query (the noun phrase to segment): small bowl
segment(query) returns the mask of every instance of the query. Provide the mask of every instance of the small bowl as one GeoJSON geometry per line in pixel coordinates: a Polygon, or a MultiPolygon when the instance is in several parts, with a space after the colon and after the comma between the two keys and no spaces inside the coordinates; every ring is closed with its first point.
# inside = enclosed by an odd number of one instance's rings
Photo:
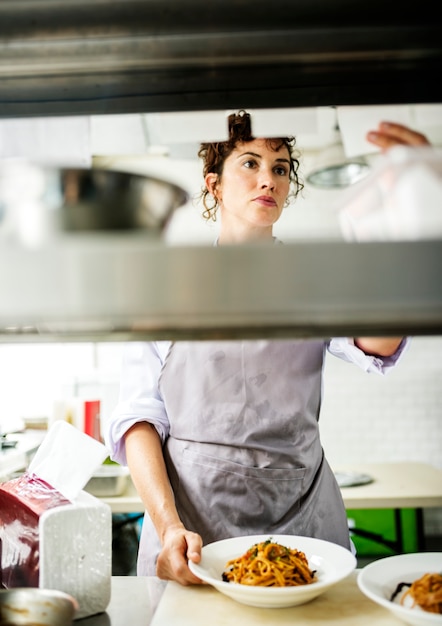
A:
{"type": "Polygon", "coordinates": [[[0,589],[0,625],[5,626],[33,626],[37,624],[41,626],[70,626],[79,607],[75,598],[61,591],[35,588],[0,589]]]}

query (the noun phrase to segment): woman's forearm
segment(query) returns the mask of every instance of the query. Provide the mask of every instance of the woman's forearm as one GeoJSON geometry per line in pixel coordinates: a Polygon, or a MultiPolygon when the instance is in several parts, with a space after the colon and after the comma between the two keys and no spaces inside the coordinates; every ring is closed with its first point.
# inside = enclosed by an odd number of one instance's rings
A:
{"type": "Polygon", "coordinates": [[[147,422],[139,422],[129,429],[125,436],[126,455],[128,464],[135,487],[157,531],[159,537],[162,543],[166,530],[174,526],[183,526],[175,507],[174,498],[164,461],[161,441],[155,428],[147,422]]]}

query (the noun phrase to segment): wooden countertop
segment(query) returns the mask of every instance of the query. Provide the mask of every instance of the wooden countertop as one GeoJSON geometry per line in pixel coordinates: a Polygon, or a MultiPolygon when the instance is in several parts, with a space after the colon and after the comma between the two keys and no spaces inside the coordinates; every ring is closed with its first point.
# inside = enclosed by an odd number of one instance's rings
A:
{"type": "Polygon", "coordinates": [[[333,468],[336,471],[341,471],[345,472],[352,471],[368,474],[375,480],[370,484],[353,487],[345,487],[341,489],[346,508],[360,509],[377,508],[421,508],[442,507],[442,470],[424,463],[410,462],[400,462],[396,463],[345,465],[333,468]]]}
{"type": "MultiPolygon", "coordinates": [[[[401,508],[419,508],[442,507],[442,470],[424,463],[406,462],[397,463],[367,464],[346,464],[332,468],[338,472],[356,472],[370,475],[374,479],[372,483],[360,486],[341,488],[346,509],[401,508]]],[[[109,504],[113,513],[142,513],[144,508],[131,480],[129,478],[127,490],[119,497],[104,497],[100,499],[109,504]]]]}
{"type": "Polygon", "coordinates": [[[294,607],[279,609],[265,609],[252,607],[238,603],[209,586],[189,586],[185,587],[173,582],[166,583],[154,577],[113,577],[111,600],[106,612],[80,620],[81,626],[162,626],[205,626],[209,624],[224,626],[239,624],[258,626],[262,625],[289,626],[296,624],[354,626],[399,626],[404,623],[398,620],[392,613],[368,599],[357,587],[357,576],[360,570],[355,570],[352,574],[317,598],[308,603],[294,607]]]}
{"type": "Polygon", "coordinates": [[[291,626],[298,624],[320,625],[335,624],[342,626],[398,626],[403,623],[387,610],[368,599],[357,587],[357,570],[348,577],[311,602],[294,607],[279,609],[263,609],[240,604],[222,594],[211,586],[198,586],[184,587],[172,582],[168,583],[151,622],[151,626],[205,626],[209,623],[221,626],[240,624],[291,626]]]}

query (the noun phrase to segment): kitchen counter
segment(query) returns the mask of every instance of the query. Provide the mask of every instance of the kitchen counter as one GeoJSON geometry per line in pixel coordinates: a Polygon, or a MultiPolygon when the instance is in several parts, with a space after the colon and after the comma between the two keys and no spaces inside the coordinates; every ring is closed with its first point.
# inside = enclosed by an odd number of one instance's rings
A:
{"type": "Polygon", "coordinates": [[[209,586],[192,586],[184,587],[173,582],[166,583],[153,577],[113,577],[111,602],[105,613],[76,621],[77,626],[160,626],[205,626],[209,623],[221,626],[240,624],[292,626],[296,623],[314,625],[338,624],[342,626],[400,626],[401,622],[386,609],[379,606],[364,596],[357,586],[358,569],[347,578],[311,602],[295,607],[280,609],[265,609],[246,606],[238,603],[209,586]]]}
{"type": "Polygon", "coordinates": [[[75,620],[74,625],[83,626],[149,626],[152,621],[153,615],[162,598],[165,589],[168,583],[155,577],[117,576],[113,576],[111,583],[111,598],[107,611],[87,618],[75,620]]]}
{"type": "MultiPolygon", "coordinates": [[[[352,487],[343,487],[341,491],[346,509],[401,508],[419,508],[442,507],[442,470],[427,464],[410,462],[395,463],[344,465],[332,469],[336,471],[361,473],[370,475],[373,479],[373,483],[352,487]]],[[[145,510],[131,480],[129,480],[127,489],[121,496],[100,498],[110,505],[113,513],[139,513],[145,510]]]]}
{"type": "Polygon", "coordinates": [[[401,509],[413,509],[415,518],[417,547],[418,551],[425,551],[425,538],[423,512],[424,508],[442,507],[442,470],[424,463],[410,462],[397,463],[345,465],[333,469],[340,472],[356,472],[370,475],[374,480],[369,484],[351,487],[345,487],[341,489],[346,509],[394,509],[395,539],[386,539],[369,529],[351,528],[354,534],[373,539],[398,553],[404,552],[404,530],[401,509]]]}
{"type": "Polygon", "coordinates": [[[366,485],[351,487],[345,487],[341,489],[346,509],[399,508],[421,508],[442,507],[442,470],[424,463],[410,462],[346,465],[332,468],[336,471],[343,472],[356,472],[370,475],[374,481],[366,485]]]}

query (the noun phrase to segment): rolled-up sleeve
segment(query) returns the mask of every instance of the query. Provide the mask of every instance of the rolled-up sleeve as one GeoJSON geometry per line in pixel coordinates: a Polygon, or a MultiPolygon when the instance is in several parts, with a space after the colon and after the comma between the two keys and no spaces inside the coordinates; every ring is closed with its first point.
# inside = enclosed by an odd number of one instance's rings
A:
{"type": "Polygon", "coordinates": [[[386,357],[382,357],[365,354],[361,349],[356,346],[352,338],[341,337],[331,339],[328,345],[328,351],[335,356],[344,360],[355,364],[368,373],[376,373],[382,375],[386,374],[390,370],[395,367],[409,346],[411,338],[407,337],[402,340],[397,350],[393,355],[386,357]]]}
{"type": "Polygon", "coordinates": [[[113,460],[123,465],[127,465],[124,437],[125,433],[136,423],[144,421],[152,424],[156,429],[163,443],[169,432],[169,422],[163,401],[158,387],[158,383],[165,354],[169,346],[169,342],[131,342],[123,348],[119,400],[104,429],[104,439],[113,460]]]}

